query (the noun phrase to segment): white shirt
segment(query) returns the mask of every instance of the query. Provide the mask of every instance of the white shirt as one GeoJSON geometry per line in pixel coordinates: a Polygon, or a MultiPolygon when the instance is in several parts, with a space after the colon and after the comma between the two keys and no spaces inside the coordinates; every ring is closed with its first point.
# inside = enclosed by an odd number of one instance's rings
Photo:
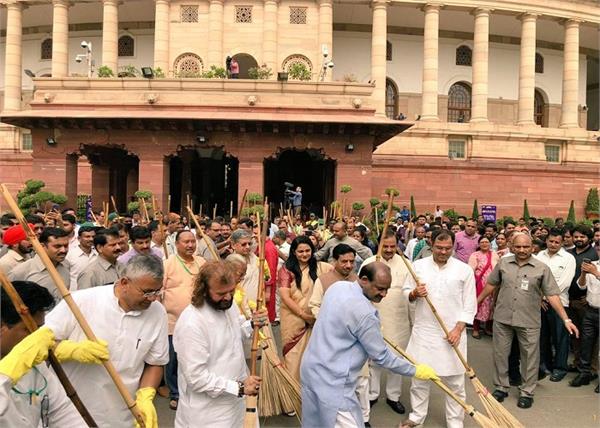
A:
{"type": "Polygon", "coordinates": [[[73,291],[77,290],[77,279],[79,275],[97,256],[97,252],[93,247],[90,254],[86,254],[82,249],[80,245],[76,245],[69,248],[66,258],[70,264],[70,290],[73,291]]]}
{"type": "MultiPolygon", "coordinates": [[[[454,257],[450,257],[447,263],[440,268],[431,256],[417,261],[413,264],[416,275],[426,286],[429,298],[449,330],[453,329],[459,321],[467,324],[472,323],[477,311],[476,291],[474,274],[472,268],[454,257]]],[[[430,365],[441,376],[450,376],[463,374],[465,369],[447,340],[432,311],[424,298],[417,298],[413,303],[415,307],[415,320],[407,351],[416,361],[430,365]]],[[[458,348],[467,359],[467,338],[465,329],[462,333],[458,348]]],[[[406,296],[414,289],[416,285],[412,277],[408,276],[403,289],[406,296]]]]}
{"type": "MultiPolygon", "coordinates": [[[[145,364],[162,366],[168,362],[167,316],[164,307],[159,302],[153,302],[146,310],[125,312],[119,305],[113,285],[87,289],[74,292],[73,297],[97,338],[104,340],[109,344],[110,359],[133,398],[136,393],[145,364]]],[[[83,364],[73,361],[62,363],[65,371],[82,400],[100,427],[132,427],[134,422],[131,414],[103,366],[83,364]]],[[[46,317],[45,325],[53,331],[57,340],[68,339],[74,341],[86,340],[85,336],[65,302],[61,301],[46,317]]]]}
{"type": "MultiPolygon", "coordinates": [[[[589,305],[597,309],[600,308],[600,279],[596,278],[593,274],[587,273],[586,276],[586,286],[582,287],[578,285],[580,289],[587,289],[587,293],[586,298],[589,305]]],[[[600,270],[600,262],[598,261],[591,262],[600,270]]]]}
{"type": "Polygon", "coordinates": [[[206,303],[199,308],[190,305],[182,312],[176,324],[173,337],[173,345],[177,354],[179,399],[175,422],[175,427],[185,428],[203,426],[214,428],[242,427],[245,411],[245,399],[238,397],[239,387],[237,382],[247,378],[248,372],[241,339],[250,337],[252,330],[249,322],[241,316],[235,304],[229,309],[224,311],[215,310],[206,303]]]}
{"type": "Polygon", "coordinates": [[[66,394],[64,389],[55,373],[47,368],[45,363],[41,363],[25,374],[13,387],[12,380],[6,376],[0,374],[0,427],[42,427],[41,415],[43,399],[48,401],[48,417],[49,427],[81,428],[88,427],[66,394]],[[30,402],[28,391],[41,391],[38,397],[30,402]],[[25,394],[19,393],[14,390],[25,392],[25,394]]]}
{"type": "Polygon", "coordinates": [[[564,307],[569,307],[569,296],[568,291],[575,273],[576,265],[576,261],[573,255],[572,255],[562,248],[552,256],[550,256],[547,249],[538,253],[537,258],[548,266],[551,270],[561,292],[560,297],[561,302],[564,307]]]}
{"type": "MultiPolygon", "coordinates": [[[[290,244],[286,241],[284,241],[280,246],[276,246],[279,251],[287,256],[289,256],[290,246],[290,244]]],[[[282,258],[278,257],[278,264],[277,268],[278,272],[285,262],[282,258]]]]}
{"type": "Polygon", "coordinates": [[[413,255],[414,249],[417,244],[419,240],[418,238],[412,238],[408,243],[404,252],[405,256],[411,261],[413,261],[413,255]]]}

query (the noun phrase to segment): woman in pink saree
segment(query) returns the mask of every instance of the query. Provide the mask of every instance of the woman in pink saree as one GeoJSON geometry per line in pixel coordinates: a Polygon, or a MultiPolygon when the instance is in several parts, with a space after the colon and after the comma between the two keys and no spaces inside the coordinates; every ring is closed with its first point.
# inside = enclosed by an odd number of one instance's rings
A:
{"type": "MultiPolygon", "coordinates": [[[[499,256],[491,250],[491,244],[489,240],[486,236],[481,236],[479,240],[479,249],[470,256],[468,263],[474,270],[476,286],[477,297],[485,287],[487,278],[499,260],[499,256]]],[[[478,310],[473,323],[472,337],[476,339],[480,339],[480,328],[483,324],[487,334],[491,329],[491,318],[493,306],[493,298],[491,295],[478,305],[478,310]]]]}

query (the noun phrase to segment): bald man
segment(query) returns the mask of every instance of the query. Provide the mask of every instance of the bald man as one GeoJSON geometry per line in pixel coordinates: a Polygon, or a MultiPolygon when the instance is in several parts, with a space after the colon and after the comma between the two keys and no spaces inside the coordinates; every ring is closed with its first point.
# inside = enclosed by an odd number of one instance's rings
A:
{"type": "Polygon", "coordinates": [[[560,300],[560,290],[549,267],[544,263],[532,256],[532,241],[530,235],[520,234],[513,239],[511,255],[501,258],[487,279],[487,285],[478,297],[478,304],[482,302],[497,286],[499,290],[494,315],[493,329],[494,331],[493,340],[495,373],[494,382],[496,389],[492,395],[501,403],[507,396],[510,388],[508,372],[508,361],[513,335],[517,336],[521,353],[521,362],[523,383],[520,387],[520,396],[517,406],[524,409],[532,407],[534,391],[537,384],[540,353],[540,332],[541,324],[540,307],[544,296],[563,322],[567,331],[578,336],[578,330],[568,317],[560,300]]]}
{"type": "Polygon", "coordinates": [[[348,235],[346,223],[338,222],[333,227],[333,235],[320,250],[315,253],[316,260],[326,261],[333,265],[335,261],[333,257],[333,249],[338,245],[342,243],[346,244],[353,248],[361,259],[365,260],[373,255],[370,249],[348,235]]]}

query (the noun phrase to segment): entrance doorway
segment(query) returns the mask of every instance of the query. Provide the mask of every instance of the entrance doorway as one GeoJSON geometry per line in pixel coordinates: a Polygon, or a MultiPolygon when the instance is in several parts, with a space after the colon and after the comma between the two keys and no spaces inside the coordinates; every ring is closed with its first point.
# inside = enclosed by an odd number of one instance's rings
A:
{"type": "Polygon", "coordinates": [[[177,155],[170,160],[170,183],[171,211],[186,213],[188,193],[193,212],[198,213],[202,204],[202,213],[212,217],[215,205],[217,215],[229,216],[231,206],[235,215],[237,208],[238,176],[238,160],[224,151],[222,147],[198,147],[194,148],[183,148],[178,151],[177,155]]]}
{"type": "Polygon", "coordinates": [[[249,79],[249,74],[248,72],[250,68],[257,68],[258,64],[255,58],[248,54],[244,53],[240,53],[233,56],[239,64],[239,79],[249,79]]]}
{"type": "Polygon", "coordinates": [[[281,203],[285,204],[285,183],[291,183],[294,189],[299,186],[302,188],[303,200],[303,213],[313,212],[321,217],[323,207],[327,207],[333,202],[335,194],[335,177],[336,161],[325,156],[320,150],[312,149],[301,150],[292,148],[282,150],[264,161],[264,184],[265,194],[271,202],[273,208],[277,213],[281,203]]]}

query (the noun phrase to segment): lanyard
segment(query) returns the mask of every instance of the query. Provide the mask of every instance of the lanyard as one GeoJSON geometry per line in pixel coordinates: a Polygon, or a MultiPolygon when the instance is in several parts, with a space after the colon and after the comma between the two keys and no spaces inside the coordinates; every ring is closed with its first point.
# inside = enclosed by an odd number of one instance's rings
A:
{"type": "Polygon", "coordinates": [[[30,405],[36,404],[38,396],[47,388],[48,384],[46,379],[39,371],[36,367],[32,367],[34,371],[41,376],[44,383],[42,387],[38,391],[35,387],[37,376],[34,379],[34,388],[27,391],[22,391],[18,390],[14,385],[11,389],[16,393],[20,395],[29,395],[29,401],[30,405]]]}
{"type": "MultiPolygon", "coordinates": [[[[195,274],[191,272],[185,264],[183,260],[181,259],[179,255],[176,255],[177,260],[179,261],[181,265],[188,274],[193,276],[195,274]]],[[[199,267],[195,259],[193,261],[195,265],[199,268],[199,267]]]]}

